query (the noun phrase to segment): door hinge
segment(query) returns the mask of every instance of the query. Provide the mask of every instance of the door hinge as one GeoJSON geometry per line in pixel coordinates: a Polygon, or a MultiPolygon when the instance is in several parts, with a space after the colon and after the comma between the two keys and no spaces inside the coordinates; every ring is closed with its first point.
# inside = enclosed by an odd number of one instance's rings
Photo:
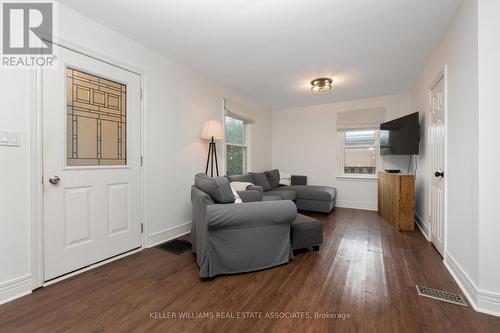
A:
{"type": "Polygon", "coordinates": [[[142,168],[143,164],[143,157],[141,154],[140,159],[140,165],[142,168]]]}
{"type": "Polygon", "coordinates": [[[144,233],[144,225],[145,224],[141,223],[141,234],[144,233]]]}
{"type": "Polygon", "coordinates": [[[143,90],[141,87],[140,92],[140,98],[142,101],[143,97],[143,90]]]}

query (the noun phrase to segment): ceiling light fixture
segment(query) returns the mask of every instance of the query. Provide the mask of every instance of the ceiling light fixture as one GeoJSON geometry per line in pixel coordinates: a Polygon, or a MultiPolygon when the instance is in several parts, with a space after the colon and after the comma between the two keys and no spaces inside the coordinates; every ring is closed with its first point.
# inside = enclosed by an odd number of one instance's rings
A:
{"type": "Polygon", "coordinates": [[[331,90],[332,90],[332,79],[330,78],[318,78],[311,81],[311,91],[315,94],[319,94],[327,92],[331,90]]]}

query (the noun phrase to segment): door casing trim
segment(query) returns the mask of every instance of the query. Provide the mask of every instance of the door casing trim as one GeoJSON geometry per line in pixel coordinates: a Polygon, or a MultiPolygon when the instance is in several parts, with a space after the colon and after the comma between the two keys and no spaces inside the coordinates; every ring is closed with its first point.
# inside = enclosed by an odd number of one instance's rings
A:
{"type": "MultiPolygon", "coordinates": [[[[44,205],[43,180],[43,111],[42,68],[31,68],[30,72],[29,89],[30,108],[29,123],[29,154],[30,184],[31,194],[30,198],[31,236],[31,256],[32,290],[44,286],[44,213],[43,209],[44,205]]],[[[119,256],[104,261],[100,264],[95,264],[59,278],[59,281],[87,270],[137,252],[145,248],[148,231],[147,214],[145,210],[147,193],[147,173],[146,169],[147,161],[145,128],[147,128],[146,119],[146,74],[144,70],[135,66],[122,62],[112,57],[81,46],[69,41],[58,38],[54,38],[51,43],[135,74],[140,77],[140,89],[142,90],[140,102],[141,140],[140,146],[142,159],[140,183],[141,187],[141,216],[144,227],[141,237],[141,246],[139,250],[131,251],[119,256]]]]}

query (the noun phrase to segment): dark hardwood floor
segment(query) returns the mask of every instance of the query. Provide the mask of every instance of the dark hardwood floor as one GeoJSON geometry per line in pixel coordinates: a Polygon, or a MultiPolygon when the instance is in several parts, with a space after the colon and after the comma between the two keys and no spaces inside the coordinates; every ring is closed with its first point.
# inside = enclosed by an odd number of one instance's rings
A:
{"type": "Polygon", "coordinates": [[[286,265],[254,273],[220,277],[207,281],[199,280],[194,256],[188,252],[178,256],[155,248],[151,248],[37,291],[32,294],[4,305],[0,306],[0,332],[7,332],[185,332],[334,332],[500,332],[500,318],[477,313],[470,307],[463,307],[417,296],[415,284],[461,293],[459,289],[445,268],[438,254],[419,232],[400,233],[384,222],[373,212],[337,208],[331,215],[310,214],[321,219],[324,226],[324,244],[319,252],[310,251],[298,253],[293,261],[286,265]],[[180,312],[188,312],[191,317],[206,315],[238,316],[238,310],[242,316],[244,312],[260,312],[262,316],[303,315],[342,313],[351,316],[343,320],[327,318],[255,319],[219,318],[207,319],[179,319],[180,312]],[[164,318],[175,314],[177,318],[164,318]]]}

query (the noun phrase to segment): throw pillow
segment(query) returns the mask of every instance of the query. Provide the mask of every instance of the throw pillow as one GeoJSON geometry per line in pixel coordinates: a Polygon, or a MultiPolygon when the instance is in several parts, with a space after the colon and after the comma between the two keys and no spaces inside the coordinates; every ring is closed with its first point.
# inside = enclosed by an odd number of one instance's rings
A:
{"type": "Polygon", "coordinates": [[[256,185],[262,187],[263,191],[267,191],[271,190],[271,186],[269,183],[265,173],[263,172],[259,173],[251,173],[253,177],[255,186],[256,185]]]}
{"type": "Polygon", "coordinates": [[[279,178],[280,176],[279,183],[281,185],[286,185],[290,186],[291,184],[291,179],[292,175],[291,173],[287,173],[280,170],[279,173],[279,178]]]}
{"type": "Polygon", "coordinates": [[[279,185],[279,180],[280,178],[278,169],[273,169],[275,170],[265,171],[265,172],[267,179],[271,187],[271,189],[277,188],[279,185]]]}
{"type": "Polygon", "coordinates": [[[214,202],[219,203],[233,203],[235,199],[228,179],[224,177],[216,177],[212,178],[205,174],[200,173],[200,174],[195,175],[195,186],[210,196],[214,202]]]}

